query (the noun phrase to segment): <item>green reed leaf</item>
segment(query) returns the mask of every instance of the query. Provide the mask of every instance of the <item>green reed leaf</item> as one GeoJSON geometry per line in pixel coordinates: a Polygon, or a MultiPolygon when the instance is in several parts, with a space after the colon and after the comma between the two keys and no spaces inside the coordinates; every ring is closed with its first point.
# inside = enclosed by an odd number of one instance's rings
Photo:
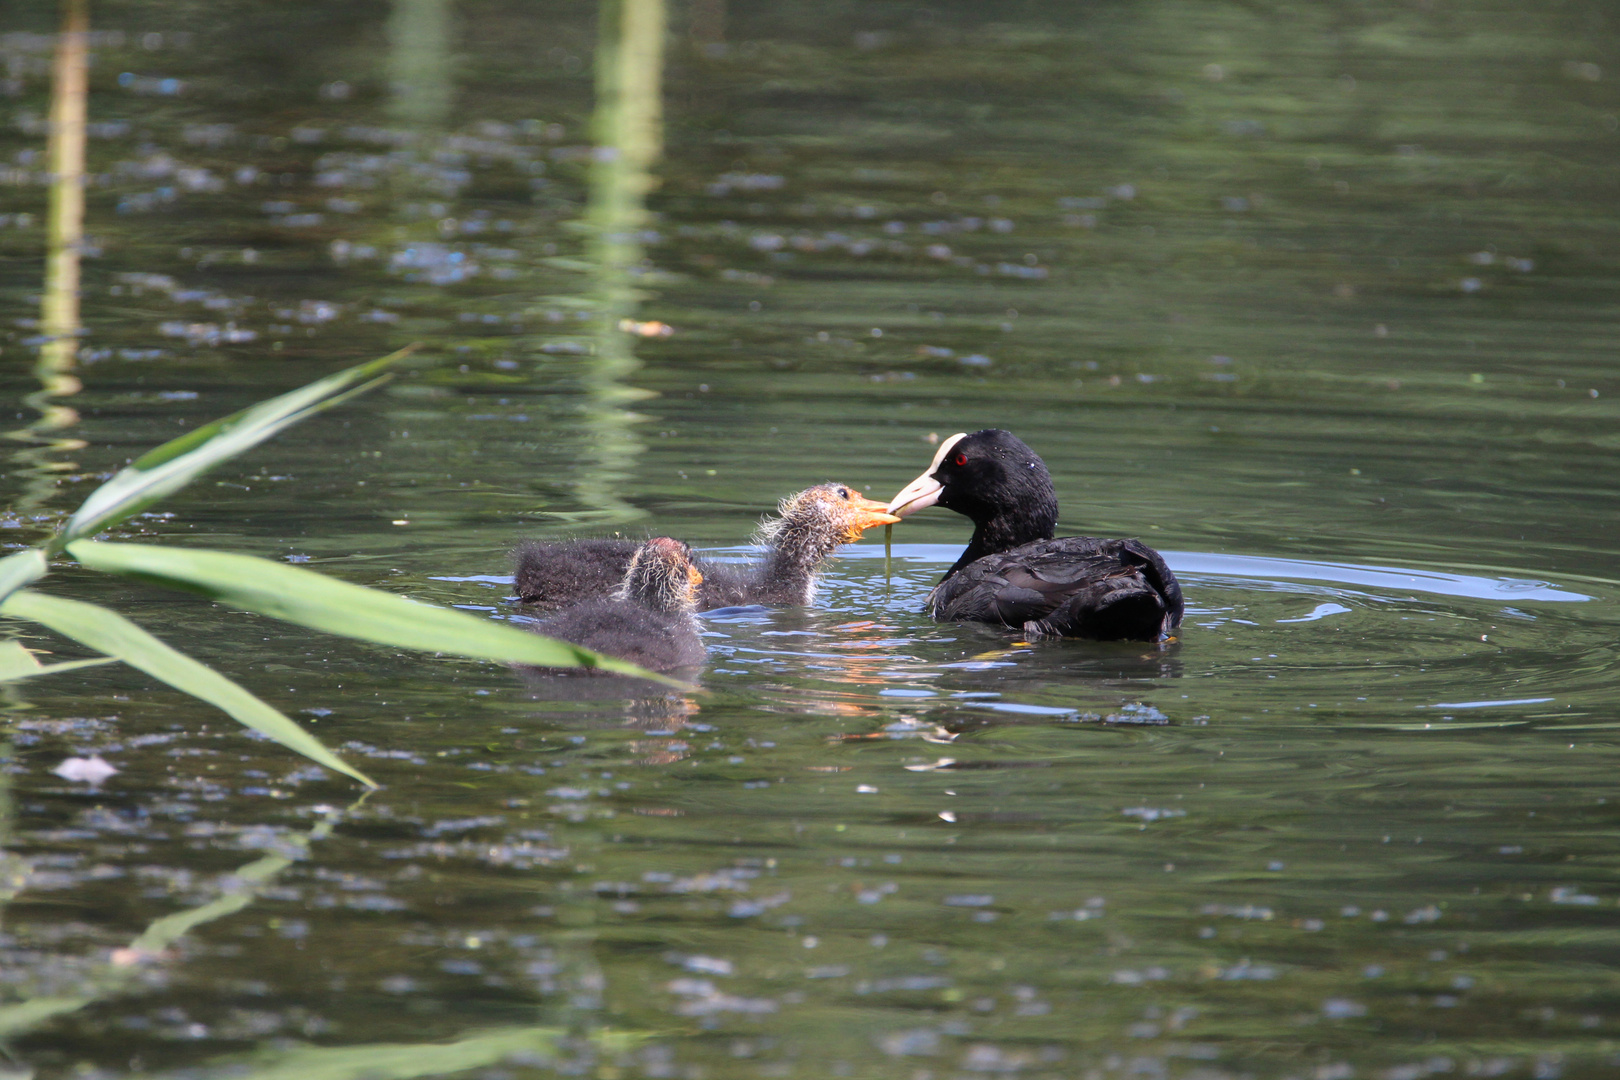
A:
{"type": "Polygon", "coordinates": [[[47,560],[44,552],[36,548],[30,548],[0,559],[0,599],[43,577],[47,571],[47,560]]]}
{"type": "Polygon", "coordinates": [[[15,639],[7,639],[0,643],[0,681],[12,681],[38,674],[41,669],[41,665],[31,652],[15,639]]]}
{"type": "Polygon", "coordinates": [[[90,494],[55,541],[57,547],[106,529],[187,485],[202,473],[264,441],[285,428],[380,383],[383,370],[416,349],[414,344],[391,355],[345,370],[200,427],[143,455],[90,494]]]}
{"type": "MultiPolygon", "coordinates": [[[[186,1075],[204,1080],[227,1076],[234,1080],[412,1080],[419,1077],[446,1076],[501,1063],[516,1056],[548,1058],[562,1054],[561,1042],[568,1036],[567,1029],[533,1026],[491,1028],[450,1042],[420,1043],[375,1043],[346,1046],[303,1046],[259,1052],[248,1057],[231,1059],[229,1065],[217,1071],[188,1070],[186,1075]]],[[[621,1054],[631,1050],[647,1037],[633,1033],[600,1032],[592,1032],[589,1039],[605,1054],[621,1054]]]]}
{"type": "Polygon", "coordinates": [[[113,658],[119,659],[182,691],[220,708],[239,722],[322,765],[349,776],[372,788],[378,785],[342,761],[289,718],[225,676],[169,646],[115,612],[96,605],[26,590],[13,594],[0,604],[0,613],[36,622],[113,658]]]}
{"type": "Polygon", "coordinates": [[[596,668],[664,683],[677,689],[690,689],[684,684],[582,647],[478,617],[335,579],[302,568],[247,555],[209,550],[80,540],[69,544],[66,552],[86,567],[200,593],[221,603],[323,631],[386,645],[527,665],[596,668]]]}
{"type": "Polygon", "coordinates": [[[16,638],[0,640],[0,682],[8,682],[36,676],[72,670],[115,662],[114,657],[102,657],[42,665],[33,652],[29,650],[16,638]]]}

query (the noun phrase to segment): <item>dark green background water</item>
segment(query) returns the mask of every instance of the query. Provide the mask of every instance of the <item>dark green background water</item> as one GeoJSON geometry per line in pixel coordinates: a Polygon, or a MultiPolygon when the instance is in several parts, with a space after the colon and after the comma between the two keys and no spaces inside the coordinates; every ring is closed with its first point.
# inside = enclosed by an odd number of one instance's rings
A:
{"type": "MultiPolygon", "coordinates": [[[[781,494],[833,478],[885,499],[927,464],[930,434],[1005,425],[1046,456],[1071,530],[1147,538],[1183,573],[1190,614],[1173,646],[1042,643],[921,619],[922,596],[967,537],[965,521],[934,510],[900,526],[892,587],[871,544],[837,562],[813,608],[709,616],[707,694],[648,703],[554,701],[500,666],[391,653],[65,569],[55,588],[118,607],[297,717],[385,784],[236,914],[208,923],[118,991],[11,1038],[12,1070],[47,1077],[207,1070],[245,1051],[456,1040],[540,1025],[575,1035],[555,1056],[486,1054],[466,1076],[1188,1078],[1600,1077],[1620,1069],[1618,528],[1620,11],[1601,3],[709,4],[671,9],[664,138],[635,314],[675,333],[636,340],[633,414],[603,404],[584,231],[596,10],[588,4],[97,4],[95,50],[83,381],[77,449],[8,471],[14,543],[30,543],[126,459],[192,425],[414,339],[428,347],[391,387],[292,431],[177,497],[126,533],[294,559],[349,580],[509,618],[506,550],[522,535],[621,530],[735,547],[781,494]],[[608,1029],[645,1035],[631,1051],[587,1038],[608,1029]]],[[[357,792],[125,667],[30,682],[8,715],[12,897],[0,923],[3,1001],[95,994],[109,957],[153,920],[232,892],[234,870],[288,844],[357,792]],[[98,793],[49,773],[66,756],[96,751],[122,770],[98,793]]],[[[0,156],[1,356],[10,401],[27,393],[41,265],[50,6],[9,8],[0,156]]]]}

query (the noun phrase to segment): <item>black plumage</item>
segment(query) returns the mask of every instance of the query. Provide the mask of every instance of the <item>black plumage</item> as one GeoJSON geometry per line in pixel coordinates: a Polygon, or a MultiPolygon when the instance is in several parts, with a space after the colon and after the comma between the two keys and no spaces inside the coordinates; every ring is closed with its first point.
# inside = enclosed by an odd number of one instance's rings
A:
{"type": "Polygon", "coordinates": [[[982,557],[940,583],[929,600],[931,613],[935,619],[993,622],[1020,628],[1029,636],[1070,636],[1100,639],[1157,640],[1179,623],[1182,607],[1179,585],[1158,553],[1137,541],[1071,537],[1033,542],[995,555],[982,557]]]}
{"type": "Polygon", "coordinates": [[[629,602],[599,597],[567,609],[536,626],[537,632],[576,644],[635,664],[648,670],[662,672],[702,664],[706,654],[690,614],[651,611],[629,602]]]}
{"type": "Polygon", "coordinates": [[[1180,623],[1184,606],[1179,584],[1159,553],[1136,540],[1081,537],[1052,538],[1059,511],[1055,491],[1044,462],[1025,443],[1000,428],[958,435],[944,441],[929,468],[891,500],[889,510],[902,517],[936,503],[972,519],[976,528],[968,547],[930,595],[928,611],[936,619],[990,622],[1018,628],[1030,636],[1070,636],[1109,640],[1160,640],[1180,623]]]}
{"type": "Polygon", "coordinates": [[[693,563],[691,551],[684,543],[668,538],[656,538],[633,548],[622,580],[612,594],[589,599],[535,625],[535,632],[571,642],[660,673],[703,663],[706,654],[694,615],[697,591],[704,579],[693,563]]]}
{"type": "MultiPolygon", "coordinates": [[[[848,485],[827,483],[804,490],[781,501],[777,517],[763,521],[755,538],[766,549],[760,561],[748,567],[705,560],[696,562],[704,579],[696,600],[701,610],[750,604],[806,604],[812,600],[822,562],[839,546],[856,541],[865,529],[900,520],[886,512],[884,505],[865,498],[848,485]]],[[[516,549],[515,591],[522,601],[550,609],[607,593],[621,579],[638,544],[621,538],[525,542],[516,549]]]]}
{"type": "Polygon", "coordinates": [[[607,596],[620,585],[639,541],[613,538],[549,541],[525,540],[512,552],[516,563],[515,590],[520,600],[549,609],[607,596]]]}

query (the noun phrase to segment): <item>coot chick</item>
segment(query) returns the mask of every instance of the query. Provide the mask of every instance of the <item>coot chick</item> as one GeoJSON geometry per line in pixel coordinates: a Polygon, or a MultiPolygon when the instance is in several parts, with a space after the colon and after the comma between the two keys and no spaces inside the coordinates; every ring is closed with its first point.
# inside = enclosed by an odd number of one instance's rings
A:
{"type": "Polygon", "coordinates": [[[607,596],[621,584],[639,542],[620,538],[601,538],[552,541],[528,540],[522,542],[513,553],[516,563],[515,590],[520,600],[547,609],[580,602],[586,599],[607,596]]]}
{"type": "Polygon", "coordinates": [[[1000,428],[958,434],[943,441],[928,469],[889,501],[888,511],[902,518],[936,504],[965,515],[976,525],[968,547],[929,596],[929,615],[940,621],[980,621],[1020,628],[1027,636],[1071,636],[1107,640],[1160,640],[1181,622],[1184,606],[1179,584],[1159,553],[1135,540],[1082,537],[1052,538],[1059,513],[1055,491],[1044,461],[1022,441],[1000,428]]]}
{"type": "MultiPolygon", "coordinates": [[[[779,517],[763,521],[754,539],[767,549],[759,563],[745,567],[707,561],[697,563],[704,578],[696,599],[701,610],[751,604],[808,604],[813,598],[821,563],[839,546],[857,541],[865,529],[900,521],[879,502],[868,500],[847,485],[827,482],[789,496],[778,505],[779,517]]],[[[624,539],[588,539],[564,541],[527,541],[517,549],[516,592],[522,601],[552,608],[601,594],[622,578],[636,544],[624,539]]]]}
{"type": "Polygon", "coordinates": [[[537,633],[568,641],[660,673],[701,664],[706,656],[694,615],[698,590],[705,579],[695,566],[689,546],[679,541],[659,536],[634,548],[620,585],[609,595],[583,601],[534,626],[537,633]]]}

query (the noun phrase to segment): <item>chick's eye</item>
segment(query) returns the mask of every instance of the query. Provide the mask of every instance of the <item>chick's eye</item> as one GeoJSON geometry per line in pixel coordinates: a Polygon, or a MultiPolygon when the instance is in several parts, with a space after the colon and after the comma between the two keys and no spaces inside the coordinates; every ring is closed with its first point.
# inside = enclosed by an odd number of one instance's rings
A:
{"type": "Polygon", "coordinates": [[[954,458],[954,464],[958,466],[965,466],[967,462],[966,454],[960,453],[954,458]]]}
{"type": "Polygon", "coordinates": [[[846,500],[852,496],[848,488],[839,488],[839,495],[846,500]]]}

